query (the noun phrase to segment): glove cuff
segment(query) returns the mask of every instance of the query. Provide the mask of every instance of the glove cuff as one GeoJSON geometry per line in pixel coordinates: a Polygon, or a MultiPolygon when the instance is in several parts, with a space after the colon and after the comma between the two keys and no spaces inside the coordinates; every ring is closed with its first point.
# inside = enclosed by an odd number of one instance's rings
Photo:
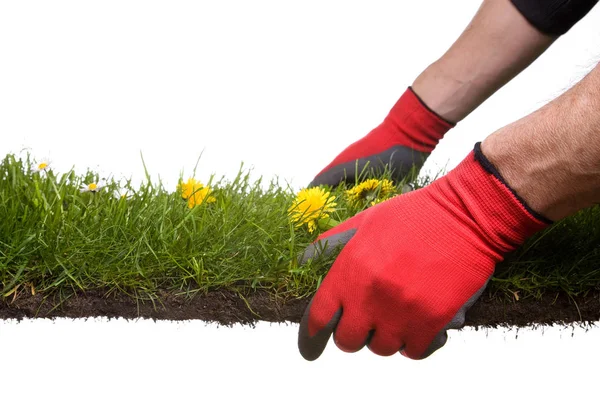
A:
{"type": "Polygon", "coordinates": [[[402,144],[415,150],[428,153],[432,151],[448,130],[454,127],[456,123],[452,123],[444,119],[428,107],[419,97],[410,86],[407,89],[390,111],[384,122],[386,124],[393,128],[393,133],[401,135],[403,141],[402,144]]]}
{"type": "Polygon", "coordinates": [[[549,225],[554,222],[541,214],[532,209],[516,192],[506,181],[501,175],[497,169],[487,158],[483,153],[481,149],[481,142],[477,142],[474,147],[474,157],[487,172],[492,175],[502,183],[518,201],[528,213],[538,220],[549,225]]]}
{"type": "Polygon", "coordinates": [[[514,250],[524,243],[526,239],[549,225],[553,222],[531,209],[500,175],[498,171],[483,154],[478,143],[474,150],[460,163],[445,176],[441,177],[423,190],[429,190],[429,198],[422,201],[421,205],[426,206],[430,200],[450,214],[454,221],[450,227],[440,223],[435,226],[440,229],[440,233],[451,233],[453,237],[451,245],[442,247],[437,243],[438,248],[451,255],[455,252],[469,252],[474,244],[478,247],[477,252],[488,258],[492,258],[497,262],[501,261],[505,254],[514,250]],[[460,227],[456,227],[456,222],[460,223],[460,227]]]}

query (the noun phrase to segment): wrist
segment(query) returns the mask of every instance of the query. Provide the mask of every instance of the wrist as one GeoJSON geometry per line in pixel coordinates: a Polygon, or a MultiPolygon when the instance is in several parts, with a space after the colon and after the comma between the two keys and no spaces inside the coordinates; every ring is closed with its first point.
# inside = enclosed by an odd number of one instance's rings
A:
{"type": "Polygon", "coordinates": [[[445,120],[453,123],[457,123],[466,117],[474,108],[470,101],[474,95],[478,94],[477,85],[472,81],[455,75],[452,71],[448,70],[443,61],[441,60],[435,62],[428,67],[416,78],[411,87],[420,98],[423,103],[445,120]]]}
{"type": "Polygon", "coordinates": [[[403,94],[392,108],[382,123],[388,130],[388,134],[393,134],[393,137],[388,137],[391,143],[398,143],[413,150],[425,153],[431,153],[438,143],[443,137],[454,125],[438,115],[436,112],[429,108],[410,86],[403,94]]]}
{"type": "MultiPolygon", "coordinates": [[[[557,221],[593,204],[600,202],[600,167],[598,159],[587,158],[584,153],[568,152],[574,146],[568,139],[560,134],[560,129],[550,126],[536,127],[526,120],[514,123],[497,131],[484,140],[481,146],[484,154],[495,167],[508,185],[535,211],[553,221],[557,221]],[[544,139],[553,141],[543,143],[544,139]]],[[[577,149],[584,151],[587,147],[581,144],[577,149]]]]}

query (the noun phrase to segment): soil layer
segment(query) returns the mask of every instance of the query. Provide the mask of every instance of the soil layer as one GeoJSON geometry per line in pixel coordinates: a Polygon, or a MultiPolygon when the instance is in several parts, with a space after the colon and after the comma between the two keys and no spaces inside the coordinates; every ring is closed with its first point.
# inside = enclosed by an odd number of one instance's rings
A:
{"type": "MultiPolygon", "coordinates": [[[[16,295],[0,299],[0,319],[49,318],[65,317],[70,318],[82,318],[99,317],[131,319],[142,318],[158,320],[202,320],[228,326],[238,323],[251,325],[258,321],[279,322],[299,322],[310,298],[283,300],[263,291],[242,295],[225,289],[188,297],[172,292],[161,291],[154,301],[147,300],[141,301],[121,293],[108,295],[100,291],[88,291],[84,293],[74,293],[67,298],[60,299],[57,295],[46,296],[23,291],[16,295]]],[[[467,313],[466,326],[494,327],[501,326],[511,326],[520,327],[536,325],[568,324],[575,322],[591,323],[600,320],[600,292],[596,291],[582,297],[573,298],[563,293],[546,293],[541,299],[529,298],[501,298],[484,294],[467,313]]]]}

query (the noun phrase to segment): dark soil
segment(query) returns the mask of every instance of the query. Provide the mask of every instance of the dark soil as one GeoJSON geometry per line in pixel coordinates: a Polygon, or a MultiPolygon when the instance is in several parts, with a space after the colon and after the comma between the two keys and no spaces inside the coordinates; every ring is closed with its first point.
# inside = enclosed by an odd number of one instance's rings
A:
{"type": "MultiPolygon", "coordinates": [[[[65,317],[72,318],[100,317],[133,319],[140,318],[159,320],[186,320],[197,319],[227,325],[238,323],[251,325],[260,320],[272,322],[299,322],[309,299],[293,299],[285,300],[261,291],[243,295],[246,301],[237,293],[226,290],[220,290],[188,297],[164,291],[158,293],[158,299],[138,301],[123,293],[107,295],[99,291],[89,291],[85,293],[74,293],[69,297],[61,301],[57,295],[44,297],[40,292],[32,296],[31,292],[20,291],[18,295],[0,299],[0,319],[47,318],[65,317]]],[[[486,327],[509,326],[521,327],[536,325],[566,324],[574,322],[594,322],[600,320],[600,292],[596,291],[583,297],[571,298],[563,293],[546,293],[541,299],[529,298],[509,298],[490,295],[485,293],[467,314],[466,326],[486,327]]]]}

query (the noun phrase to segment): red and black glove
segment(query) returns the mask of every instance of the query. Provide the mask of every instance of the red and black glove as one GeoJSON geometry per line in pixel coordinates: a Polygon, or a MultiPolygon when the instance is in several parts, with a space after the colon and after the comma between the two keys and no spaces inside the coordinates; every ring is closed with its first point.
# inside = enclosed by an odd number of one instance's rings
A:
{"type": "Polygon", "coordinates": [[[318,359],[333,332],[336,346],[347,352],[359,351],[365,344],[377,355],[391,355],[398,351],[412,359],[426,358],[447,341],[447,329],[463,327],[466,312],[480,296],[495,270],[495,266],[533,234],[548,226],[551,221],[536,213],[511,189],[483,154],[478,143],[473,151],[452,171],[423,188],[394,198],[367,209],[320,236],[304,253],[302,261],[317,255],[329,255],[335,247],[344,246],[306,309],[300,325],[298,345],[302,355],[309,360],[318,359]]]}
{"type": "Polygon", "coordinates": [[[443,136],[454,124],[448,122],[429,109],[409,87],[397,102],[382,123],[367,135],[349,146],[315,177],[310,186],[326,185],[335,186],[343,181],[354,182],[357,174],[361,174],[365,168],[376,175],[381,174],[387,166],[392,172],[392,178],[397,181],[403,180],[411,171],[414,166],[418,170],[443,136]]]}

